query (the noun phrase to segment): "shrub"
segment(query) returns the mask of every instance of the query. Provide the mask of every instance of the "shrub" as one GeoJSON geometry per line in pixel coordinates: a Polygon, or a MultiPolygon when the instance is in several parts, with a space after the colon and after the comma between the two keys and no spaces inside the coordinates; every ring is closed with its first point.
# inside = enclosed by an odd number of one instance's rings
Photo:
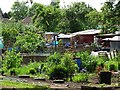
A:
{"type": "Polygon", "coordinates": [[[13,69],[10,69],[10,75],[16,75],[16,72],[15,68],[11,68],[13,69]]]}
{"type": "Polygon", "coordinates": [[[60,65],[56,66],[52,66],[54,67],[50,68],[49,75],[50,79],[63,79],[67,78],[67,69],[64,67],[60,65]]]}
{"type": "Polygon", "coordinates": [[[76,64],[74,60],[73,59],[73,54],[68,52],[66,53],[64,53],[63,57],[61,59],[61,63],[63,67],[66,67],[68,75],[68,77],[70,77],[75,73],[76,69],[76,64]]]}
{"type": "Polygon", "coordinates": [[[74,83],[75,82],[84,82],[88,81],[88,74],[86,73],[79,73],[79,74],[72,77],[74,83]]]}
{"type": "Polygon", "coordinates": [[[29,73],[30,74],[34,75],[35,73],[36,75],[36,70],[34,68],[30,68],[29,73]]]}
{"type": "Polygon", "coordinates": [[[97,62],[95,61],[88,61],[88,64],[86,66],[87,71],[91,73],[95,71],[96,69],[97,62]]]}
{"type": "Polygon", "coordinates": [[[60,53],[56,53],[56,51],[54,54],[49,56],[47,59],[47,60],[49,64],[49,66],[57,65],[60,64],[61,60],[60,61],[61,56],[60,53]]]}
{"type": "Polygon", "coordinates": [[[64,53],[64,55],[63,56],[58,53],[54,53],[54,54],[48,57],[48,61],[45,66],[50,68],[46,69],[47,74],[50,76],[50,79],[58,78],[61,79],[69,77],[71,77],[75,72],[76,71],[78,70],[75,70],[79,68],[76,68],[76,64],[74,60],[73,59],[73,54],[71,53],[64,53]]]}
{"type": "Polygon", "coordinates": [[[16,53],[16,51],[14,50],[10,50],[12,51],[6,51],[4,56],[4,60],[2,60],[3,67],[7,69],[18,68],[21,66],[21,63],[23,59],[22,58],[20,54],[21,53],[16,53]]]}
{"type": "Polygon", "coordinates": [[[109,60],[111,61],[106,61],[105,64],[105,69],[110,70],[117,71],[118,69],[118,62],[117,61],[109,60]]]}
{"type": "Polygon", "coordinates": [[[25,66],[24,66],[17,68],[18,74],[20,75],[24,74],[28,74],[29,73],[28,69],[29,71],[29,67],[27,65],[25,66]]]}

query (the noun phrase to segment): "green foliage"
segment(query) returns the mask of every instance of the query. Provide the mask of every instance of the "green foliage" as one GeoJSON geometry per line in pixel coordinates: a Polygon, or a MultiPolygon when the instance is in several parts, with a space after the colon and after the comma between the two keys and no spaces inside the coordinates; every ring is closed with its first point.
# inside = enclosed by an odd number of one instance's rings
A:
{"type": "Polygon", "coordinates": [[[61,59],[61,63],[64,68],[65,66],[68,72],[68,76],[70,76],[74,74],[76,70],[75,62],[74,62],[73,58],[73,54],[68,52],[66,53],[64,53],[63,57],[61,59]]]}
{"type": "Polygon", "coordinates": [[[20,54],[21,53],[16,53],[16,51],[14,50],[10,50],[12,51],[6,51],[4,55],[4,60],[2,61],[3,65],[3,68],[7,69],[18,68],[21,66],[21,63],[23,59],[22,58],[20,54]]]}
{"type": "Polygon", "coordinates": [[[71,77],[77,70],[79,68],[76,68],[76,65],[73,59],[73,57],[72,53],[64,53],[64,55],[60,55],[59,53],[54,53],[54,54],[48,57],[48,61],[46,65],[46,67],[50,67],[46,69],[46,71],[50,78],[52,74],[53,75],[54,73],[54,77],[52,76],[52,78],[56,78],[56,77],[59,78],[57,77],[62,78],[64,79],[65,77],[66,79],[66,74],[67,76],[67,77],[71,77]],[[63,74],[63,76],[59,77],[61,76],[56,76],[60,74],[63,74]],[[57,72],[54,72],[55,71],[57,72]]]}
{"type": "Polygon", "coordinates": [[[59,3],[60,5],[60,0],[55,0],[57,1],[51,1],[50,5],[55,7],[56,8],[60,8],[60,7],[59,3]]]}
{"type": "Polygon", "coordinates": [[[40,86],[32,84],[30,84],[22,82],[8,81],[9,80],[5,81],[7,80],[0,82],[0,87],[9,86],[7,87],[19,88],[23,88],[23,90],[32,90],[30,89],[39,90],[49,90],[48,87],[49,86],[44,85],[40,86]]]}
{"type": "Polygon", "coordinates": [[[38,51],[43,50],[44,46],[44,40],[43,39],[39,34],[31,32],[29,30],[25,30],[27,31],[21,34],[18,34],[20,35],[16,37],[16,41],[14,45],[15,47],[19,47],[20,48],[20,52],[25,52],[30,53],[38,51]]]}
{"type": "Polygon", "coordinates": [[[118,62],[113,60],[108,60],[110,61],[105,62],[105,69],[111,71],[111,70],[116,71],[118,70],[118,62]]]}
{"type": "Polygon", "coordinates": [[[29,73],[30,69],[34,69],[37,74],[38,67],[43,63],[41,62],[31,62],[27,65],[22,65],[24,66],[20,67],[16,70],[19,72],[17,73],[21,75],[24,74],[31,74],[29,73]]]}
{"type": "Polygon", "coordinates": [[[14,68],[13,68],[9,70],[9,74],[12,75],[16,75],[17,73],[16,69],[14,68]]]}
{"type": "Polygon", "coordinates": [[[56,52],[52,55],[50,55],[47,59],[48,64],[49,62],[49,66],[58,65],[61,63],[61,59],[60,61],[61,56],[60,53],[56,53],[56,52]]]}
{"type": "Polygon", "coordinates": [[[89,64],[88,63],[89,60],[90,62],[91,58],[90,53],[86,52],[78,52],[77,54],[76,52],[76,57],[80,57],[82,61],[82,66],[85,67],[85,65],[89,64]]]}
{"type": "Polygon", "coordinates": [[[33,11],[34,9],[33,23],[34,23],[36,27],[40,27],[45,31],[55,31],[56,29],[56,25],[57,27],[59,20],[60,22],[60,17],[61,13],[60,15],[60,9],[58,8],[56,8],[52,6],[45,6],[41,4],[37,4],[35,3],[37,6],[38,7],[34,6],[37,8],[32,7],[34,8],[33,11]],[[35,9],[37,10],[34,10],[35,9]]]}
{"type": "Polygon", "coordinates": [[[18,33],[24,32],[25,28],[25,24],[24,26],[23,24],[19,22],[14,22],[10,21],[8,22],[3,22],[1,23],[2,29],[1,27],[2,32],[2,36],[4,40],[5,49],[6,48],[8,48],[13,46],[16,40],[16,37],[20,34],[18,33]]]}
{"type": "Polygon", "coordinates": [[[74,3],[70,6],[71,7],[67,9],[66,12],[66,16],[69,21],[69,27],[71,31],[69,32],[76,32],[82,30],[84,30],[90,28],[86,26],[90,25],[87,23],[86,13],[87,14],[93,9],[89,6],[88,6],[83,2],[76,2],[78,3],[74,3]]]}
{"type": "Polygon", "coordinates": [[[89,77],[88,78],[88,74],[86,73],[80,73],[72,77],[73,82],[87,82],[89,77]]]}
{"type": "Polygon", "coordinates": [[[33,74],[32,75],[36,74],[36,70],[34,68],[30,68],[29,70],[29,74],[33,74]]]}
{"type": "Polygon", "coordinates": [[[118,26],[120,22],[119,23],[120,18],[119,15],[119,11],[118,13],[119,9],[116,7],[120,7],[119,6],[120,1],[117,1],[119,2],[115,5],[114,3],[110,2],[105,2],[102,8],[101,8],[103,16],[102,19],[102,25],[103,23],[102,27],[103,25],[102,33],[113,33],[118,30],[117,24],[118,26]]]}
{"type": "Polygon", "coordinates": [[[55,65],[57,66],[52,66],[54,67],[50,68],[49,75],[50,79],[63,79],[67,78],[68,74],[67,76],[68,72],[66,71],[68,71],[65,66],[64,68],[62,65],[55,65]]]}
{"type": "Polygon", "coordinates": [[[26,66],[23,66],[16,69],[17,72],[18,70],[18,75],[30,74],[29,73],[29,68],[26,64],[26,66]]]}
{"type": "Polygon", "coordinates": [[[11,14],[12,19],[16,21],[24,19],[27,15],[28,13],[28,8],[25,4],[24,2],[15,1],[11,9],[12,9],[11,14]]]}
{"type": "Polygon", "coordinates": [[[91,28],[97,28],[100,24],[101,26],[102,18],[102,13],[97,11],[98,10],[94,10],[92,11],[87,14],[86,15],[86,16],[88,20],[86,21],[88,21],[90,25],[88,26],[91,28]]]}
{"type": "Polygon", "coordinates": [[[80,57],[82,61],[82,67],[86,69],[87,71],[91,73],[91,72],[95,72],[97,65],[99,65],[103,64],[103,66],[106,61],[107,60],[101,57],[95,57],[90,55],[90,53],[86,52],[78,52],[77,54],[76,52],[76,57],[80,57]]]}

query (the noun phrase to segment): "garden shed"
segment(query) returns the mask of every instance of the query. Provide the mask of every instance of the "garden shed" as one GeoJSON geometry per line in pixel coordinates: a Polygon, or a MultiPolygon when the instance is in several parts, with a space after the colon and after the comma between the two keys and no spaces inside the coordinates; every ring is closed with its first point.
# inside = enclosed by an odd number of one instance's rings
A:
{"type": "Polygon", "coordinates": [[[58,35],[58,33],[52,32],[45,32],[45,39],[47,43],[52,43],[54,41],[54,37],[58,35]]]}
{"type": "Polygon", "coordinates": [[[110,49],[111,51],[116,50],[120,51],[120,36],[114,36],[114,37],[110,39],[110,49]]]}
{"type": "Polygon", "coordinates": [[[74,43],[74,41],[75,35],[71,34],[59,34],[58,36],[58,40],[60,40],[61,39],[63,44],[70,43],[72,46],[74,43]]]}
{"type": "Polygon", "coordinates": [[[78,44],[82,44],[86,43],[89,44],[94,43],[94,36],[99,34],[101,31],[102,30],[98,30],[92,29],[91,30],[87,30],[74,33],[72,34],[76,35],[76,40],[78,40],[78,44]]]}

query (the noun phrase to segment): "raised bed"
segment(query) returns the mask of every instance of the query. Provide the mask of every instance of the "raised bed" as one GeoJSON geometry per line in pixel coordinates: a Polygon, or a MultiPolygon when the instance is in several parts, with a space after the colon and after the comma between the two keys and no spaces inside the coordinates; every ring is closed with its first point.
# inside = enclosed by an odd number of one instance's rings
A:
{"type": "Polygon", "coordinates": [[[30,76],[28,75],[19,75],[19,78],[30,78],[30,76]]]}
{"type": "Polygon", "coordinates": [[[81,86],[81,90],[115,90],[114,87],[110,87],[112,86],[108,87],[102,87],[90,86],[81,86]]]}
{"type": "Polygon", "coordinates": [[[60,84],[64,83],[64,80],[53,80],[53,83],[62,83],[60,84]]]}
{"type": "Polygon", "coordinates": [[[34,80],[39,81],[45,81],[45,78],[34,78],[34,80]]]}

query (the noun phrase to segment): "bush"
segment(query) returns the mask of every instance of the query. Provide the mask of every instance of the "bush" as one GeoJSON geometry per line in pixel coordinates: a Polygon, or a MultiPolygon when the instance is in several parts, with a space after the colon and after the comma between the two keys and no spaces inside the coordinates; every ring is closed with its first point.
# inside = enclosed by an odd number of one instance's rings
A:
{"type": "Polygon", "coordinates": [[[76,68],[76,64],[74,60],[73,59],[73,54],[71,53],[64,53],[64,55],[60,55],[59,53],[54,53],[54,54],[48,57],[48,61],[45,66],[50,68],[46,69],[47,74],[49,75],[50,79],[58,79],[56,78],[61,79],[63,79],[69,77],[70,77],[78,70],[75,70],[79,68],[76,68]]]}
{"type": "Polygon", "coordinates": [[[50,68],[49,75],[50,79],[63,79],[67,78],[68,74],[67,76],[67,69],[64,67],[60,65],[56,66],[52,66],[54,67],[50,68]]]}
{"type": "Polygon", "coordinates": [[[73,54],[68,52],[69,53],[64,53],[63,57],[61,58],[61,62],[62,66],[66,68],[67,70],[68,77],[72,77],[71,76],[77,71],[75,70],[79,68],[76,68],[76,64],[74,60],[73,59],[73,54]]]}
{"type": "Polygon", "coordinates": [[[79,74],[72,77],[74,83],[75,82],[84,82],[88,81],[88,74],[86,73],[79,73],[79,74]]]}
{"type": "Polygon", "coordinates": [[[16,75],[16,72],[15,68],[11,68],[13,69],[10,69],[10,75],[16,75]]]}
{"type": "Polygon", "coordinates": [[[60,61],[61,55],[60,53],[56,53],[56,52],[52,55],[50,55],[47,59],[48,64],[49,62],[49,66],[57,65],[60,64],[61,60],[60,61]]]}
{"type": "Polygon", "coordinates": [[[118,70],[118,62],[117,61],[109,60],[111,61],[106,61],[105,64],[105,68],[106,70],[110,70],[111,72],[111,70],[116,71],[118,70]]]}
{"type": "Polygon", "coordinates": [[[32,75],[36,74],[36,70],[33,68],[32,67],[29,71],[29,74],[33,74],[32,75]]]}
{"type": "Polygon", "coordinates": [[[86,66],[87,71],[91,73],[93,73],[96,69],[97,62],[95,61],[88,61],[88,64],[86,66]]]}
{"type": "Polygon", "coordinates": [[[7,69],[7,70],[10,69],[15,68],[19,68],[21,65],[22,60],[23,60],[20,54],[21,53],[16,53],[16,51],[14,50],[10,50],[12,51],[6,51],[4,56],[4,60],[2,60],[3,67],[7,69]]]}

